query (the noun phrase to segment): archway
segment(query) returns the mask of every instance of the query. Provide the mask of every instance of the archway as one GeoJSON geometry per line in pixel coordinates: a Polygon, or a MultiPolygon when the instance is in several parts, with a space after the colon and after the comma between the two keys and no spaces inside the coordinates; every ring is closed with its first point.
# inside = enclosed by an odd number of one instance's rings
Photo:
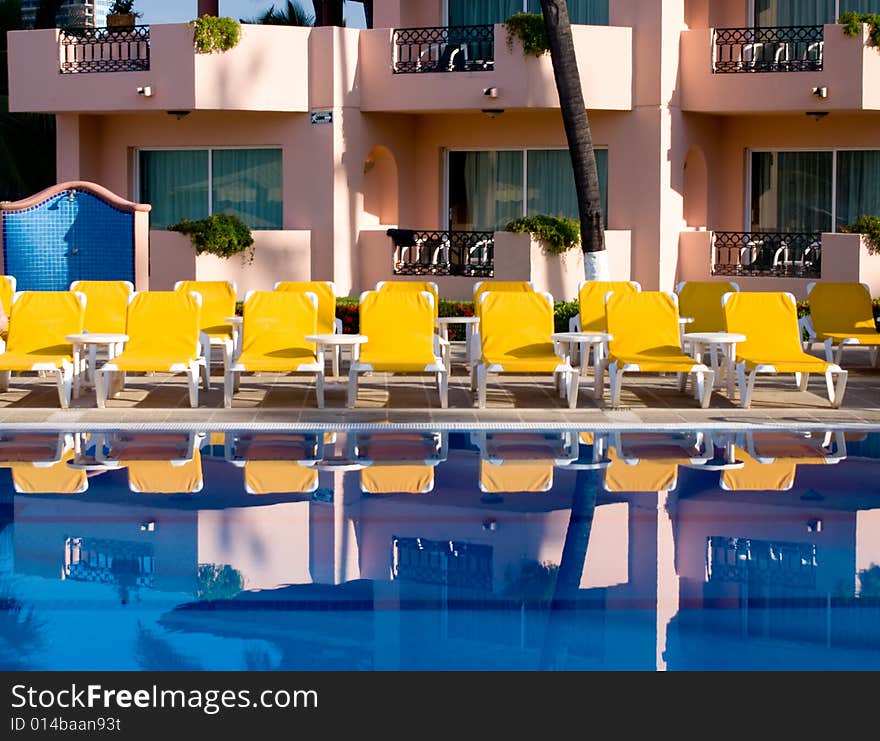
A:
{"type": "Polygon", "coordinates": [[[701,147],[695,145],[688,152],[685,163],[684,182],[684,218],[688,227],[708,227],[708,173],[705,155],[701,147]]]}
{"type": "Polygon", "coordinates": [[[398,169],[394,156],[386,146],[378,145],[371,150],[364,163],[364,221],[366,225],[397,225],[399,216],[398,207],[398,169]]]}

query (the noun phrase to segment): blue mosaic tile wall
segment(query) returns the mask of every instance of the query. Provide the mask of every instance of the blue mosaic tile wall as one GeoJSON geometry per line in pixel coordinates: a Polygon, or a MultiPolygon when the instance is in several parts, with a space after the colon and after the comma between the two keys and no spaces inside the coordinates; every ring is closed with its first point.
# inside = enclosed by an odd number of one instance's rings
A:
{"type": "Polygon", "coordinates": [[[76,190],[62,192],[31,208],[3,213],[3,240],[5,273],[17,277],[17,290],[67,290],[72,280],[134,280],[134,213],[121,211],[88,192],[76,190]]]}

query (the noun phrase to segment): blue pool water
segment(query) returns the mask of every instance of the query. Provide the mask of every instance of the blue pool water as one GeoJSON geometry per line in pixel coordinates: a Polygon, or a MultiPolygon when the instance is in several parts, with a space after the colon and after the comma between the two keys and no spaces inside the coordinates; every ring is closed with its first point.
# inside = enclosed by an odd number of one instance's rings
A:
{"type": "Polygon", "coordinates": [[[761,432],[691,430],[673,433],[574,431],[441,431],[339,428],[335,430],[143,431],[4,431],[0,440],[0,668],[32,670],[282,670],[513,669],[517,670],[880,669],[880,432],[844,430],[761,432]]]}

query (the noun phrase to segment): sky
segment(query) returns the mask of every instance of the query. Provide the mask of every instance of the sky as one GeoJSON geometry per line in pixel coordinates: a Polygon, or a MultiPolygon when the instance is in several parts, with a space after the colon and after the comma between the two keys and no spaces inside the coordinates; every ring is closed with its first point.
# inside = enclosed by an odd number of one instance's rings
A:
{"type": "MultiPolygon", "coordinates": [[[[135,9],[142,13],[139,22],[145,24],[183,22],[191,20],[195,17],[197,10],[197,0],[135,0],[135,9]]],[[[256,17],[273,4],[273,0],[220,0],[219,5],[220,15],[227,16],[237,19],[256,17]]],[[[348,2],[346,6],[346,19],[354,27],[364,27],[362,4],[358,2],[348,2]]],[[[300,4],[310,12],[314,12],[311,0],[303,0],[300,4]]],[[[275,5],[279,7],[286,4],[286,0],[275,0],[275,5]]]]}

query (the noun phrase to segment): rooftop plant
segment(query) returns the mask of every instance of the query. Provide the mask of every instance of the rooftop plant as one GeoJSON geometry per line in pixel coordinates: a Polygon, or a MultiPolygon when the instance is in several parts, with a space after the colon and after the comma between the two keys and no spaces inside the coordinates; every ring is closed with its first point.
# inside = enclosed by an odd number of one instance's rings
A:
{"type": "Polygon", "coordinates": [[[566,218],[544,214],[538,214],[533,216],[515,219],[506,225],[505,230],[518,233],[530,233],[543,242],[545,251],[552,254],[561,254],[580,243],[580,226],[578,221],[566,218]]]}
{"type": "Polygon", "coordinates": [[[880,14],[874,13],[860,13],[856,11],[848,11],[841,14],[837,22],[842,25],[844,33],[848,36],[854,37],[860,34],[862,25],[866,23],[869,27],[870,39],[875,46],[880,47],[880,14]]]}
{"type": "Polygon", "coordinates": [[[223,258],[229,258],[239,253],[247,263],[252,263],[254,258],[254,240],[250,230],[242,220],[234,215],[222,214],[214,214],[204,219],[198,220],[183,220],[168,226],[168,230],[184,234],[189,237],[197,254],[209,253],[223,258]]]}
{"type": "Polygon", "coordinates": [[[228,17],[217,17],[205,15],[189,23],[194,29],[194,45],[197,52],[202,54],[226,51],[236,46],[240,38],[241,27],[238,21],[228,17]]]}
{"type": "Polygon", "coordinates": [[[108,11],[108,15],[128,15],[141,16],[140,12],[133,10],[134,0],[114,0],[108,11]]]}
{"type": "Polygon", "coordinates": [[[521,41],[524,53],[528,55],[541,56],[549,51],[549,44],[546,36],[543,15],[539,13],[531,13],[517,12],[508,18],[504,25],[507,31],[507,47],[512,50],[515,37],[521,41]]]}

